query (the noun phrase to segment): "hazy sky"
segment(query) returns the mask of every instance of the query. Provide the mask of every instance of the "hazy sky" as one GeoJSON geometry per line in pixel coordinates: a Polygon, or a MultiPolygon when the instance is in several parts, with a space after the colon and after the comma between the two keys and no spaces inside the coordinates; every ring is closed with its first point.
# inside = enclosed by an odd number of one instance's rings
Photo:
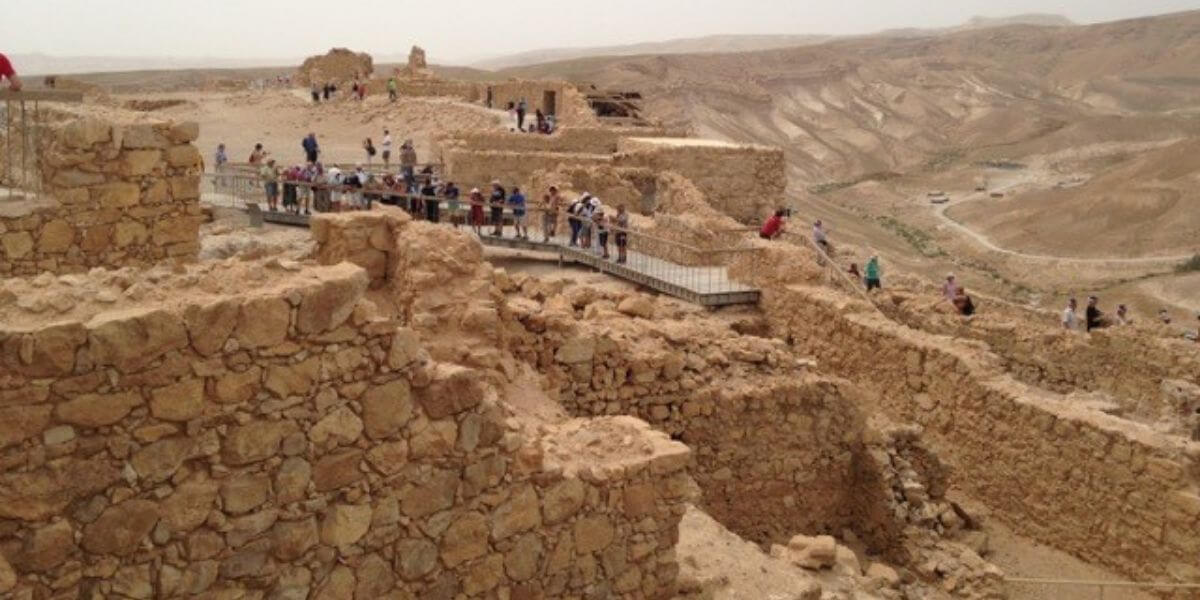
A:
{"type": "Polygon", "coordinates": [[[1079,22],[1093,22],[1200,8],[1200,0],[739,0],[516,0],[504,1],[422,0],[0,0],[0,51],[14,54],[41,53],[64,56],[156,56],[242,58],[289,58],[318,53],[339,45],[378,54],[404,54],[414,42],[426,48],[431,59],[453,62],[546,47],[610,45],[727,33],[852,34],[899,27],[935,27],[956,25],[973,16],[1006,16],[1026,12],[1059,13],[1079,22]]]}

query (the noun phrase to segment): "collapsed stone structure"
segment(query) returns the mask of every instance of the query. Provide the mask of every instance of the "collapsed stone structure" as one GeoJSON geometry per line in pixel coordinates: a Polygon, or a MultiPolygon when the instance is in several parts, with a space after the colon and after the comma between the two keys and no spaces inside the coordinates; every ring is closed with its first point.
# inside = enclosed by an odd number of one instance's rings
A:
{"type": "Polygon", "coordinates": [[[374,70],[374,64],[371,55],[364,53],[356,53],[346,48],[333,48],[325,54],[308,57],[297,70],[294,80],[298,85],[305,86],[333,83],[339,85],[358,79],[370,78],[374,70]]]}

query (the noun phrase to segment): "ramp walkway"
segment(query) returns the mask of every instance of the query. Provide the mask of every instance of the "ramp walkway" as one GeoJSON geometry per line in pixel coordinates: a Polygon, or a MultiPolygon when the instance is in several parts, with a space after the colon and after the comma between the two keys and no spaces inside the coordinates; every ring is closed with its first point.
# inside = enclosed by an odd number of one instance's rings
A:
{"type": "MultiPolygon", "coordinates": [[[[755,251],[751,248],[703,249],[650,235],[635,229],[627,230],[628,248],[626,263],[618,263],[614,231],[609,240],[609,258],[604,258],[598,247],[582,248],[570,245],[568,236],[559,235],[543,243],[541,230],[532,231],[529,240],[516,238],[511,211],[504,209],[502,236],[487,235],[493,228],[489,225],[484,227],[484,233],[478,240],[485,246],[556,255],[560,265],[572,264],[584,266],[606,274],[701,306],[712,307],[759,303],[760,290],[729,279],[725,265],[734,254],[755,251]]],[[[211,204],[243,209],[249,213],[252,224],[263,223],[301,227],[309,227],[309,215],[263,209],[261,188],[255,179],[240,185],[232,181],[241,177],[224,173],[210,178],[202,199],[211,204]]],[[[382,192],[374,194],[406,205],[410,197],[382,192]]],[[[542,214],[535,208],[531,208],[526,218],[530,223],[542,223],[542,214]]],[[[438,200],[443,224],[450,216],[447,203],[443,200],[438,200]]],[[[457,216],[460,221],[466,216],[468,204],[462,200],[457,216]]],[[[414,216],[420,219],[424,212],[417,211],[414,216]]],[[[566,223],[561,223],[559,229],[566,230],[566,223]]],[[[348,190],[348,196],[359,190],[348,190]]],[[[332,190],[336,195],[344,190],[332,190]]]]}

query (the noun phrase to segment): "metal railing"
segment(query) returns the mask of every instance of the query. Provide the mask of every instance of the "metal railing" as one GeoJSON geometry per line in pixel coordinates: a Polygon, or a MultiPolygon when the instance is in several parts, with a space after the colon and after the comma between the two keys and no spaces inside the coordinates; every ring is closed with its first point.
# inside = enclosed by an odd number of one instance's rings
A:
{"type": "Polygon", "coordinates": [[[1110,589],[1147,591],[1180,590],[1193,590],[1192,594],[1186,597],[1200,598],[1200,583],[1137,582],[1127,581],[1053,579],[1009,577],[1005,578],[1005,582],[1011,584],[1057,587],[1072,587],[1077,589],[1096,588],[1097,594],[1096,598],[1100,600],[1117,600],[1117,596],[1111,594],[1110,589]]]}
{"type": "MultiPolygon", "coordinates": [[[[556,253],[561,261],[579,263],[667,293],[702,303],[730,303],[757,300],[757,290],[731,280],[725,267],[731,255],[756,252],[756,248],[702,248],[647,233],[636,228],[626,228],[584,217],[569,217],[564,210],[551,212],[540,206],[527,206],[524,215],[518,216],[510,205],[492,206],[487,198],[474,204],[468,196],[454,199],[410,193],[381,186],[359,187],[280,181],[278,185],[281,198],[287,186],[293,186],[299,194],[307,194],[313,212],[327,212],[367,209],[377,203],[393,205],[405,210],[416,220],[429,220],[475,231],[485,245],[556,253]],[[323,194],[329,195],[331,201],[328,206],[315,201],[323,194]],[[690,258],[683,263],[673,260],[682,256],[690,258]],[[516,237],[520,225],[522,237],[516,237]]],[[[205,195],[205,201],[236,208],[265,203],[265,180],[240,175],[205,174],[203,186],[212,192],[205,195]]]]}
{"type": "Polygon", "coordinates": [[[43,131],[46,126],[41,109],[41,101],[78,103],[82,101],[83,95],[79,92],[49,90],[13,91],[0,89],[0,118],[3,122],[3,157],[0,166],[0,188],[6,201],[14,201],[39,198],[44,191],[42,171],[43,131]]]}

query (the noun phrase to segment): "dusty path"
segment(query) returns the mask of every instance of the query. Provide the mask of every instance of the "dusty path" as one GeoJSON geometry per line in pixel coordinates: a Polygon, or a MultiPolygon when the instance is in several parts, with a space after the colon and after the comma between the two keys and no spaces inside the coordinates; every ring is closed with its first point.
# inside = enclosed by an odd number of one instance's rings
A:
{"type": "Polygon", "coordinates": [[[1047,262],[1102,265],[1107,264],[1135,264],[1160,265],[1180,262],[1191,258],[1191,254],[1168,256],[1122,258],[1081,258],[1027,253],[1000,247],[983,234],[950,217],[946,212],[949,208],[970,202],[988,198],[991,192],[1006,192],[1022,184],[1033,182],[1035,178],[1031,175],[1027,175],[985,192],[974,192],[955,201],[935,206],[934,213],[943,223],[990,251],[1029,260],[1047,262]]]}

